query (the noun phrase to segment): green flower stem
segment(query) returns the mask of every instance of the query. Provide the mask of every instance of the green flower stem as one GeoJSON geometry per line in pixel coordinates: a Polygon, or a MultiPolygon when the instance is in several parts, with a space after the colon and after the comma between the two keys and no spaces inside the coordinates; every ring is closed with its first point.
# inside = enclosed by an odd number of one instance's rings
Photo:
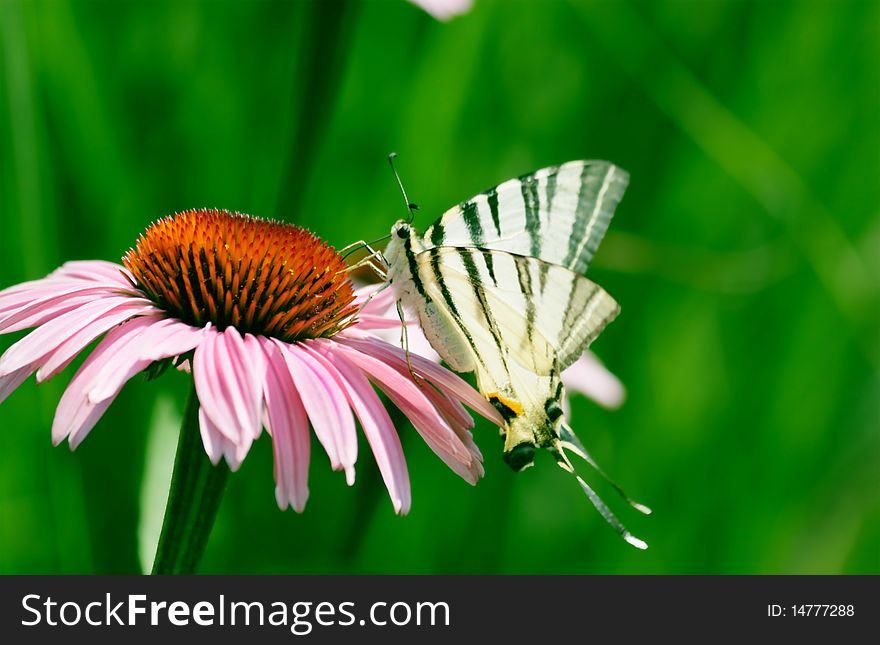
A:
{"type": "Polygon", "coordinates": [[[198,415],[199,405],[194,387],[188,400],[180,433],[164,519],[152,570],[152,574],[193,574],[203,553],[217,514],[229,473],[229,467],[222,461],[216,467],[211,463],[204,449],[200,436],[198,415]]]}

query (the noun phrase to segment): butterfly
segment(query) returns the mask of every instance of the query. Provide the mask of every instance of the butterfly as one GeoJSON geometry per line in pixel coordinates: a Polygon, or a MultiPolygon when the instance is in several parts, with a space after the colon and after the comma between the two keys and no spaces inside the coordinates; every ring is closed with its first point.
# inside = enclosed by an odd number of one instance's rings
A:
{"type": "Polygon", "coordinates": [[[504,459],[516,472],[532,465],[536,448],[548,449],[562,468],[573,474],[597,510],[630,543],[641,549],[648,546],[629,532],[574,469],[566,450],[586,459],[633,507],[648,514],[651,510],[629,499],[599,468],[564,419],[562,371],[571,365],[619,312],[619,305],[604,289],[584,276],[628,183],[628,173],[607,161],[572,161],[506,181],[446,211],[419,236],[409,220],[398,220],[392,227],[389,241],[380,259],[385,266],[384,278],[398,300],[398,311],[414,311],[426,337],[448,366],[458,372],[475,372],[478,389],[504,418],[504,459]]]}

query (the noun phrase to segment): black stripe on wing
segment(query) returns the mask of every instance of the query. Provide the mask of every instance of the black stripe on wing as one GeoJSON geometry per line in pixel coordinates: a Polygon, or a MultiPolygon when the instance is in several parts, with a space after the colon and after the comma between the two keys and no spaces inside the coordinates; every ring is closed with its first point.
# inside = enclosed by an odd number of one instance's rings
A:
{"type": "Polygon", "coordinates": [[[411,238],[404,239],[404,254],[406,258],[410,275],[414,286],[419,296],[423,298],[427,303],[431,302],[430,296],[426,293],[425,288],[418,270],[418,265],[415,254],[412,249],[412,243],[411,238]]]}
{"type": "Polygon", "coordinates": [[[440,267],[441,253],[439,246],[428,250],[430,261],[430,265],[432,276],[440,291],[445,304],[453,318],[454,322],[465,337],[472,350],[473,354],[485,370],[486,364],[479,351],[471,332],[463,322],[461,314],[455,301],[452,296],[440,267]]]}
{"type": "Polygon", "coordinates": [[[538,195],[537,184],[537,180],[533,174],[521,179],[521,192],[523,201],[525,221],[525,229],[529,236],[530,240],[530,254],[538,259],[541,255],[541,227],[540,212],[541,204],[538,195]]]}
{"type": "Polygon", "coordinates": [[[477,206],[475,202],[472,200],[462,204],[462,215],[469,232],[471,243],[475,246],[480,246],[483,242],[483,230],[477,206]]]}
{"type": "Polygon", "coordinates": [[[473,254],[486,255],[479,252],[464,248],[458,248],[458,255],[464,266],[471,284],[473,293],[479,304],[483,317],[492,336],[503,364],[505,371],[509,372],[506,359],[507,349],[502,337],[498,324],[493,315],[485,294],[480,275],[473,258],[473,254]]]}
{"type": "Polygon", "coordinates": [[[501,231],[498,204],[498,197],[496,189],[494,187],[486,192],[487,200],[491,216],[497,236],[501,237],[501,231]]]}

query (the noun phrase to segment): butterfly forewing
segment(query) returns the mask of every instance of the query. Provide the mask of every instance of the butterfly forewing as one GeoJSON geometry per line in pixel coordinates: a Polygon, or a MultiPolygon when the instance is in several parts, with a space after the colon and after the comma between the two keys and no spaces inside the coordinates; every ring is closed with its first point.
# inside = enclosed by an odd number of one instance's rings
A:
{"type": "Polygon", "coordinates": [[[580,355],[618,311],[617,303],[600,287],[588,279],[565,268],[534,258],[497,251],[468,247],[436,247],[417,254],[417,262],[424,284],[428,285],[435,304],[448,310],[449,318],[467,339],[477,359],[503,368],[512,359],[539,375],[559,373],[580,355]]]}
{"type": "Polygon", "coordinates": [[[469,246],[499,250],[540,259],[546,262],[566,267],[578,273],[584,273],[605,233],[616,206],[622,197],[628,182],[628,173],[606,161],[573,161],[562,165],[549,167],[504,183],[450,209],[426,231],[423,240],[425,247],[444,246],[469,246]]]}
{"type": "Polygon", "coordinates": [[[470,345],[479,372],[491,374],[494,382],[505,383],[509,369],[508,362],[511,356],[532,371],[539,374],[545,374],[552,370],[556,355],[555,348],[539,333],[533,333],[535,310],[528,294],[513,285],[519,285],[518,269],[510,254],[465,247],[435,247],[417,255],[418,269],[435,306],[447,312],[448,318],[470,345]]]}

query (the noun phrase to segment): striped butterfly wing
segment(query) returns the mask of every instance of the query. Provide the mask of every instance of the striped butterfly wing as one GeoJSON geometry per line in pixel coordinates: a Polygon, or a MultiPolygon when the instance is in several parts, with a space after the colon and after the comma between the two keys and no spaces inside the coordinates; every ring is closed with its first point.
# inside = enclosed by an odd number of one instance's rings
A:
{"type": "MultiPolygon", "coordinates": [[[[470,348],[476,372],[491,376],[497,386],[510,381],[511,361],[539,376],[558,374],[574,361],[618,313],[619,306],[603,289],[588,279],[568,269],[535,258],[487,249],[445,246],[432,248],[416,254],[418,269],[429,298],[446,313],[449,325],[455,328],[464,340],[456,346],[470,348]]],[[[442,356],[444,347],[435,347],[442,356]]]]}
{"type": "Polygon", "coordinates": [[[618,203],[622,198],[628,182],[628,173],[608,161],[572,161],[562,165],[549,167],[505,182],[449,210],[424,233],[423,242],[426,248],[444,246],[485,248],[534,257],[549,263],[562,266],[580,274],[584,273],[605,233],[618,203]]]}

